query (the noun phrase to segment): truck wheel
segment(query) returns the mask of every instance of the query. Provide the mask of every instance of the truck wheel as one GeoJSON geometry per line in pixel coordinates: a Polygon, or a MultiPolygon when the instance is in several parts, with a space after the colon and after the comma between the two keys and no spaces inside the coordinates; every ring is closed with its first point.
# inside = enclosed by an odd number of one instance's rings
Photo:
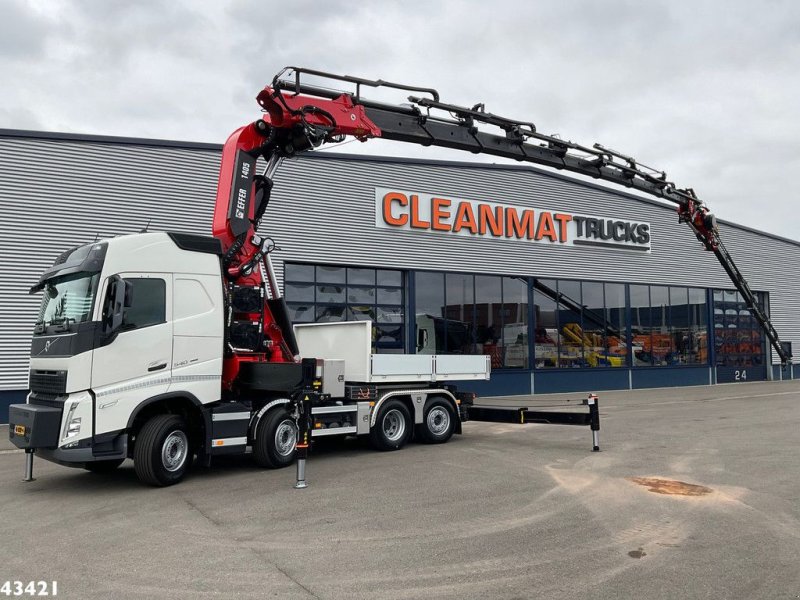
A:
{"type": "Polygon", "coordinates": [[[295,421],[284,408],[270,410],[259,422],[256,429],[256,438],[253,444],[253,454],[258,465],[269,468],[282,468],[288,466],[294,461],[296,452],[297,430],[295,421]]]}
{"type": "Polygon", "coordinates": [[[395,450],[402,448],[411,436],[412,420],[409,412],[404,403],[399,400],[389,400],[381,407],[376,419],[375,423],[370,432],[370,439],[372,444],[376,449],[384,451],[395,450]]]}
{"type": "Polygon", "coordinates": [[[155,486],[166,486],[174,484],[183,479],[191,462],[192,454],[186,422],[181,416],[164,414],[155,416],[145,423],[136,437],[134,449],[134,465],[137,476],[144,483],[155,486]]]}
{"type": "Polygon", "coordinates": [[[107,460],[88,462],[84,465],[84,469],[90,472],[100,474],[112,472],[120,466],[124,461],[124,459],[115,459],[113,460],[107,460]]]}
{"type": "Polygon", "coordinates": [[[440,398],[430,398],[426,402],[423,414],[423,423],[417,426],[417,433],[422,442],[434,444],[447,442],[452,437],[455,427],[455,415],[451,404],[447,400],[440,398]]]}

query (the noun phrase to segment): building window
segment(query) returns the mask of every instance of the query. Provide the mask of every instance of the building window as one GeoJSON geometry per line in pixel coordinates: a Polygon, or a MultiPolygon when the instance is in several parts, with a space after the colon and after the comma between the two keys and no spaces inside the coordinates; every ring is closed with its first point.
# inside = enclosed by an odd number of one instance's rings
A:
{"type": "Polygon", "coordinates": [[[445,278],[445,305],[444,315],[448,334],[446,340],[446,352],[450,354],[476,354],[476,331],[473,325],[476,321],[475,310],[475,284],[473,275],[446,273],[445,278]]]}
{"type": "Polygon", "coordinates": [[[444,273],[416,272],[414,276],[415,280],[415,321],[416,325],[415,338],[415,352],[421,354],[436,354],[445,353],[447,330],[445,304],[444,273]]]}
{"type": "Polygon", "coordinates": [[[705,290],[677,287],[636,285],[630,285],[632,346],[635,366],[653,366],[699,364],[707,364],[708,358],[707,327],[705,290]]]}
{"type": "Polygon", "coordinates": [[[490,355],[493,368],[528,368],[528,279],[520,278],[452,273],[415,272],[416,352],[423,354],[455,354],[490,355]]]}
{"type": "Polygon", "coordinates": [[[604,341],[605,357],[609,367],[617,367],[630,366],[631,361],[628,351],[628,338],[626,288],[625,284],[609,283],[604,283],[605,326],[606,330],[604,341]]]}
{"type": "Polygon", "coordinates": [[[508,368],[529,368],[529,320],[528,316],[529,306],[529,279],[516,277],[502,277],[503,305],[502,313],[503,319],[503,343],[502,366],[508,368]]]}
{"type": "MultiPolygon", "coordinates": [[[[414,328],[409,346],[417,354],[488,355],[494,369],[551,369],[643,367],[708,364],[708,310],[705,290],[678,286],[663,286],[419,271],[413,273],[414,328]],[[530,313],[529,298],[534,299],[530,313]]],[[[373,347],[376,352],[403,352],[406,347],[405,287],[402,271],[370,268],[286,263],[285,268],[285,295],[293,323],[369,320],[373,324],[373,347]]],[[[763,363],[764,343],[760,330],[736,292],[714,291],[714,306],[718,364],[746,366],[763,363]]]]}
{"type": "Polygon", "coordinates": [[[629,285],[630,301],[630,322],[632,357],[632,366],[652,366],[653,362],[652,355],[652,342],[650,334],[651,329],[650,318],[650,287],[646,285],[629,285]]]}
{"type": "Polygon", "coordinates": [[[399,353],[404,351],[405,313],[403,275],[401,271],[393,270],[338,266],[285,263],[284,268],[284,293],[293,323],[330,322],[366,320],[373,322],[373,350],[379,353],[399,353]]]}
{"type": "Polygon", "coordinates": [[[557,280],[534,279],[534,307],[535,329],[534,359],[536,368],[554,368],[558,366],[558,357],[560,337],[559,333],[558,306],[556,301],[558,297],[557,280]]]}
{"type": "Polygon", "coordinates": [[[708,364],[708,322],[707,293],[705,289],[689,288],[674,288],[670,289],[672,328],[675,341],[674,345],[678,364],[708,364]]]}
{"type": "Polygon", "coordinates": [[[624,284],[609,284],[598,282],[536,279],[533,284],[534,290],[534,310],[536,319],[534,357],[536,368],[568,368],[623,367],[628,365],[625,290],[624,284]]]}
{"type": "Polygon", "coordinates": [[[476,324],[475,335],[480,353],[491,357],[491,368],[501,368],[503,364],[503,347],[502,284],[502,277],[479,275],[475,277],[475,304],[476,324]]]}
{"type": "MultiPolygon", "coordinates": [[[[715,335],[715,361],[718,366],[734,366],[738,367],[759,366],[764,365],[765,340],[760,326],[747,307],[742,297],[738,292],[725,290],[713,290],[714,331],[715,335]]],[[[766,305],[766,294],[759,292],[755,292],[758,304],[763,310],[766,305]]]]}

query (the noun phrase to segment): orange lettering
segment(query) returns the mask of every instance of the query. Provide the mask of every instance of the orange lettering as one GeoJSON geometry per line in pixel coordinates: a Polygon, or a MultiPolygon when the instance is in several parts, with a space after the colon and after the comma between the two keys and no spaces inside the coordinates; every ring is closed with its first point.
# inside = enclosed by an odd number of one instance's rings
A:
{"type": "Polygon", "coordinates": [[[541,212],[535,239],[539,240],[546,236],[553,242],[557,241],[557,235],[551,212],[541,212]]]}
{"type": "Polygon", "coordinates": [[[441,221],[443,220],[449,219],[450,215],[449,211],[443,209],[450,206],[452,202],[448,199],[440,198],[432,198],[432,213],[431,215],[432,229],[440,231],[450,231],[450,224],[441,221]]]}
{"type": "Polygon", "coordinates": [[[492,212],[491,206],[484,204],[479,204],[479,213],[480,233],[485,235],[488,223],[492,236],[499,237],[503,235],[503,208],[498,206],[495,212],[492,212]]]}
{"type": "Polygon", "coordinates": [[[430,229],[430,222],[419,219],[419,200],[418,195],[411,195],[411,228],[430,229]]]}
{"type": "Polygon", "coordinates": [[[559,213],[554,214],[554,218],[559,221],[559,243],[566,243],[567,239],[567,223],[572,220],[572,216],[570,215],[559,213]]]}
{"type": "Polygon", "coordinates": [[[478,231],[474,214],[470,202],[461,202],[458,207],[453,228],[453,232],[459,232],[462,228],[466,228],[474,234],[478,231]]]}
{"type": "Polygon", "coordinates": [[[506,208],[506,237],[512,237],[516,236],[519,240],[525,237],[529,239],[534,239],[534,230],[535,226],[533,210],[523,210],[522,216],[521,221],[516,209],[512,208],[506,208]]]}
{"type": "Polygon", "coordinates": [[[392,202],[395,202],[401,206],[408,206],[408,199],[404,194],[397,192],[390,192],[385,195],[383,199],[383,219],[387,224],[395,226],[402,226],[408,223],[408,214],[401,214],[397,217],[394,217],[392,213],[392,202]]]}

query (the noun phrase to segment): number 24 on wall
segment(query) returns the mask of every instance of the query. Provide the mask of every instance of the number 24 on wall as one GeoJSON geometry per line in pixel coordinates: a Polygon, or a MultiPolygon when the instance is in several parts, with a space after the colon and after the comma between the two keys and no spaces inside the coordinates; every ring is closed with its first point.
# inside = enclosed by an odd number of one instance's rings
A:
{"type": "Polygon", "coordinates": [[[747,374],[746,370],[738,370],[734,371],[734,377],[735,381],[746,381],[747,379],[747,374]]]}

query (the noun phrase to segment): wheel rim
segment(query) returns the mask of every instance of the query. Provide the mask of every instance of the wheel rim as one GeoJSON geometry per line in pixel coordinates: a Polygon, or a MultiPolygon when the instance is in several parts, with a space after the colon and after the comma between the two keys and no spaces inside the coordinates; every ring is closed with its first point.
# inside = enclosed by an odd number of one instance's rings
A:
{"type": "Polygon", "coordinates": [[[449,427],[450,423],[450,417],[449,413],[444,407],[436,406],[429,411],[426,420],[429,431],[435,435],[441,435],[445,433],[449,427]]]}
{"type": "Polygon", "coordinates": [[[162,446],[162,450],[161,454],[162,464],[167,471],[174,472],[178,470],[185,464],[188,453],[188,440],[186,435],[183,431],[175,430],[167,436],[162,446]]]}
{"type": "Polygon", "coordinates": [[[382,423],[383,432],[388,441],[394,442],[402,439],[405,432],[406,425],[404,415],[397,409],[392,409],[385,414],[382,423]]]}
{"type": "Polygon", "coordinates": [[[296,444],[296,431],[294,422],[292,420],[286,419],[279,424],[276,430],[275,437],[275,449],[280,456],[287,456],[294,451],[296,444]]]}

